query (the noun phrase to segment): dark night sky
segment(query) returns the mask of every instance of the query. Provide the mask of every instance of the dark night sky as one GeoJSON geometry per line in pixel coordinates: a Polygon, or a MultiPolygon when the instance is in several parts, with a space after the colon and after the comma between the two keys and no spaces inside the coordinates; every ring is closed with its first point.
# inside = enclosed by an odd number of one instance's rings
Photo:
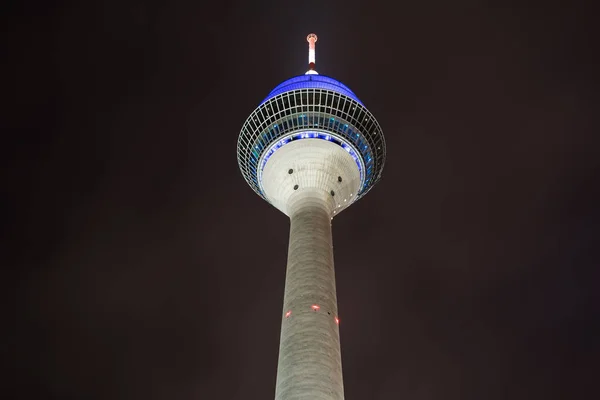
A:
{"type": "Polygon", "coordinates": [[[196,399],[258,400],[273,399],[288,235],[288,219],[253,193],[239,174],[235,153],[237,136],[244,119],[277,83],[306,71],[306,33],[317,32],[317,69],[348,84],[380,121],[389,147],[382,181],[369,194],[333,222],[346,399],[415,400],[576,399],[599,397],[600,323],[600,151],[595,113],[593,14],[590,6],[471,1],[323,1],[229,2],[108,0],[93,2],[20,2],[3,8],[3,92],[10,98],[2,119],[5,214],[3,236],[5,315],[7,339],[2,341],[3,359],[10,364],[9,385],[19,399],[196,399]]]}

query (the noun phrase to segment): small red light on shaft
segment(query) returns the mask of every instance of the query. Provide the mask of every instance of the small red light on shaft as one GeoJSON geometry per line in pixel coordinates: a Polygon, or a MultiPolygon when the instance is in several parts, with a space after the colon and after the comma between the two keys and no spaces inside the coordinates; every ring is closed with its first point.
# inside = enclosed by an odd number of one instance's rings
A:
{"type": "Polygon", "coordinates": [[[312,309],[315,311],[319,310],[320,308],[320,306],[316,305],[312,305],[312,309]]]}
{"type": "Polygon", "coordinates": [[[292,313],[291,310],[289,311],[287,311],[285,315],[286,318],[288,318],[291,314],[292,313]]]}
{"type": "Polygon", "coordinates": [[[338,326],[340,321],[338,317],[335,317],[335,321],[337,325],[338,323],[338,326]]]}

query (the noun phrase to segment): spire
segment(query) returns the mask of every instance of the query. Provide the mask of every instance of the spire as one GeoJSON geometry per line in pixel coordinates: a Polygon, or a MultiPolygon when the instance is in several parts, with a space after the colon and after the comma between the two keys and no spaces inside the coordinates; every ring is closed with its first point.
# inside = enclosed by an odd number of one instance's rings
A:
{"type": "Polygon", "coordinates": [[[310,74],[318,74],[316,70],[315,69],[315,44],[317,41],[317,35],[313,33],[312,33],[307,36],[307,41],[309,44],[309,69],[306,73],[307,75],[310,74]]]}

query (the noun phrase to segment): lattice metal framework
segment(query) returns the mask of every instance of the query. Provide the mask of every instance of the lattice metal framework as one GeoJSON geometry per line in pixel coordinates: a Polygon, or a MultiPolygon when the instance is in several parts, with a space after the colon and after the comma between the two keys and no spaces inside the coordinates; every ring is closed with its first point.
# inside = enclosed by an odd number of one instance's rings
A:
{"type": "Polygon", "coordinates": [[[276,87],[267,98],[252,113],[243,125],[238,141],[238,163],[245,179],[255,192],[266,200],[261,187],[260,176],[268,157],[281,146],[290,141],[311,138],[328,140],[343,147],[354,157],[361,172],[362,187],[358,194],[357,199],[367,193],[380,178],[385,161],[385,143],[382,131],[377,121],[348,88],[333,79],[320,75],[318,80],[311,80],[307,85],[305,76],[293,78],[276,87]]]}

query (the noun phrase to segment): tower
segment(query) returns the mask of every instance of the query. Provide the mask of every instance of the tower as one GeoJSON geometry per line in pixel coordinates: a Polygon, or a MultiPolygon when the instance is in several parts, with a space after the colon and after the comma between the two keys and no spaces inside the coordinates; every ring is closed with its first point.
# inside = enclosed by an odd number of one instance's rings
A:
{"type": "Polygon", "coordinates": [[[250,115],[243,125],[238,140],[237,151],[239,167],[246,181],[256,193],[290,218],[290,230],[275,400],[340,400],[344,398],[341,362],[339,327],[333,257],[331,222],[333,218],[367,193],[380,178],[385,160],[385,143],[382,131],[377,121],[352,91],[337,80],[318,74],[315,69],[315,45],[318,36],[311,34],[306,38],[309,44],[309,70],[303,75],[293,77],[276,86],[250,115]]]}

